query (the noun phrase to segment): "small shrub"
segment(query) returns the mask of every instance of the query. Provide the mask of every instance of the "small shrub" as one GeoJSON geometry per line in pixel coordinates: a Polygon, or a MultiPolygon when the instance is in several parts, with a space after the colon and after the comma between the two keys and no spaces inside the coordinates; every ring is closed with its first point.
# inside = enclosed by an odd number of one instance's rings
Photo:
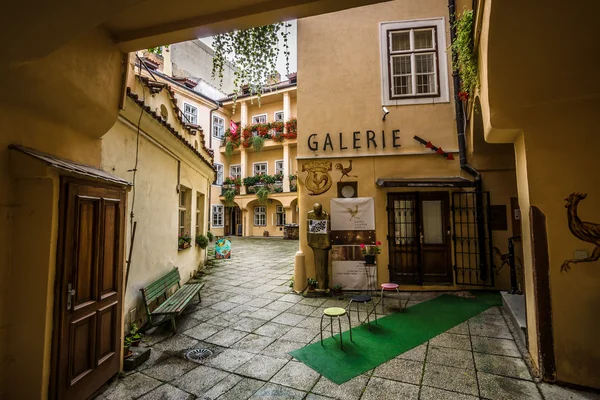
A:
{"type": "Polygon", "coordinates": [[[202,249],[206,249],[207,246],[208,248],[209,240],[206,236],[202,235],[197,235],[195,238],[195,243],[202,249]]]}
{"type": "Polygon", "coordinates": [[[209,231],[208,230],[206,237],[207,235],[207,239],[208,237],[209,242],[213,242],[214,238],[214,235],[209,231]]]}

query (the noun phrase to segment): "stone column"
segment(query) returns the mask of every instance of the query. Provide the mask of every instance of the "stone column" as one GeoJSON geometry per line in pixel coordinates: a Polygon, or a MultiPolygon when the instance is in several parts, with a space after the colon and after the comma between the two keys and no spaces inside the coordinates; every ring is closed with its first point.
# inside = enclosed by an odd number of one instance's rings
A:
{"type": "Polygon", "coordinates": [[[289,144],[284,141],[283,146],[283,192],[290,192],[289,171],[289,163],[290,165],[289,156],[289,144]]]}
{"type": "MultiPolygon", "coordinates": [[[[283,92],[283,104],[284,122],[287,122],[291,117],[291,106],[289,92],[285,92],[284,94],[283,92]]],[[[285,129],[284,127],[284,131],[285,133],[285,129]]]]}
{"type": "Polygon", "coordinates": [[[240,103],[240,129],[242,129],[248,125],[248,108],[247,103],[248,102],[244,101],[240,103]]]}
{"type": "Polygon", "coordinates": [[[246,149],[242,146],[240,148],[240,156],[241,174],[242,184],[240,188],[240,195],[245,195],[246,193],[246,189],[243,183],[243,179],[248,176],[247,171],[248,158],[246,149]]]}

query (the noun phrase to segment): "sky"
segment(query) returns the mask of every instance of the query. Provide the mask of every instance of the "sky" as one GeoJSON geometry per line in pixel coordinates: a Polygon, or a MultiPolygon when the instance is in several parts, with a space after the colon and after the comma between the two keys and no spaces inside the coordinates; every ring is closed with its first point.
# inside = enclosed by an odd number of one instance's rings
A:
{"type": "MultiPolygon", "coordinates": [[[[290,53],[289,58],[289,73],[297,72],[297,20],[293,20],[288,22],[292,25],[287,29],[290,33],[288,37],[288,44],[290,53]]],[[[285,58],[283,54],[283,41],[280,37],[279,46],[279,54],[277,62],[277,70],[280,74],[283,80],[285,80],[286,73],[286,63],[285,58]]],[[[212,36],[207,38],[200,38],[201,41],[208,45],[212,47],[212,36]]]]}

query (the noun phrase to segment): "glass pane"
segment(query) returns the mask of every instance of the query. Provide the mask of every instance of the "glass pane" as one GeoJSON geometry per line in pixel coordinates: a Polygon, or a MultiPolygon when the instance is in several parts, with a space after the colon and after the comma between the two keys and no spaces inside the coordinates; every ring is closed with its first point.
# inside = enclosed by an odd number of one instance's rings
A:
{"type": "Polygon", "coordinates": [[[412,83],[411,76],[409,75],[407,76],[401,76],[393,78],[393,95],[408,95],[412,94],[412,83]]]}
{"type": "Polygon", "coordinates": [[[394,200],[394,210],[395,240],[396,244],[412,244],[415,242],[414,237],[415,229],[414,231],[415,215],[414,204],[412,200],[394,200]]]}
{"type": "Polygon", "coordinates": [[[417,94],[428,94],[436,92],[436,85],[435,74],[429,74],[425,75],[416,75],[417,83],[417,94]]]}
{"type": "Polygon", "coordinates": [[[411,74],[411,65],[410,56],[408,55],[406,56],[396,56],[392,57],[392,75],[411,74]]]}
{"type": "Polygon", "coordinates": [[[434,53],[428,53],[426,54],[415,54],[415,65],[416,73],[434,73],[434,53]]]}
{"type": "Polygon", "coordinates": [[[405,31],[403,32],[395,32],[391,34],[391,51],[401,51],[410,50],[410,31],[405,31]]]}
{"type": "Polygon", "coordinates": [[[424,30],[414,31],[414,41],[415,49],[429,49],[433,48],[433,29],[424,30]]]}
{"type": "Polygon", "coordinates": [[[443,236],[442,201],[440,200],[422,201],[423,223],[423,236],[424,244],[443,244],[444,240],[443,236]]]}

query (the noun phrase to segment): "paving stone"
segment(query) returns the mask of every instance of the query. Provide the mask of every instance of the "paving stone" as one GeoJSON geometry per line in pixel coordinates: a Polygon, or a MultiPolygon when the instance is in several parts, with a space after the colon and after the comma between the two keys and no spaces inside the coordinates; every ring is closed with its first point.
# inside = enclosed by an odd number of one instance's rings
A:
{"type": "Polygon", "coordinates": [[[234,329],[250,333],[266,323],[266,321],[258,319],[247,317],[249,318],[244,318],[233,324],[230,327],[234,329]]]}
{"type": "MultiPolygon", "coordinates": [[[[260,293],[259,295],[260,297],[272,300],[277,300],[281,298],[284,294],[280,293],[270,292],[266,292],[264,293],[260,293]]],[[[265,306],[268,307],[269,305],[265,306]]]]}
{"type": "Polygon", "coordinates": [[[306,400],[332,400],[332,398],[330,397],[326,397],[321,395],[313,394],[315,393],[310,393],[306,398],[306,400]]]}
{"type": "Polygon", "coordinates": [[[223,379],[230,375],[226,372],[203,365],[199,365],[199,366],[172,382],[173,385],[190,393],[200,396],[207,392],[212,387],[223,379]]]}
{"type": "Polygon", "coordinates": [[[202,323],[190,329],[182,332],[183,334],[191,337],[198,340],[203,340],[222,330],[222,327],[217,326],[207,323],[202,323]]]}
{"type": "Polygon", "coordinates": [[[206,322],[212,325],[219,326],[223,328],[227,328],[236,322],[241,318],[233,312],[226,312],[222,313],[207,321],[206,322]]]}
{"type": "Polygon", "coordinates": [[[422,384],[428,386],[477,396],[478,394],[475,372],[473,370],[454,368],[436,364],[426,363],[422,384]]]}
{"type": "Polygon", "coordinates": [[[230,347],[239,350],[241,350],[252,353],[259,353],[276,340],[276,339],[266,336],[259,335],[255,334],[250,334],[245,337],[230,347]]]}
{"type": "Polygon", "coordinates": [[[303,328],[294,327],[281,337],[281,339],[287,340],[304,343],[309,344],[315,336],[314,330],[303,328]]]}
{"type": "Polygon", "coordinates": [[[406,359],[416,361],[424,361],[426,357],[427,348],[427,344],[425,343],[423,344],[418,346],[412,349],[397,356],[396,358],[406,359]]]}
{"type": "Polygon", "coordinates": [[[277,310],[273,310],[265,308],[263,308],[251,314],[250,313],[250,317],[267,321],[271,320],[280,314],[281,314],[281,311],[277,310]]]}
{"type": "Polygon", "coordinates": [[[514,357],[522,357],[515,342],[512,340],[473,336],[471,339],[473,351],[481,353],[500,355],[514,357]]]}
{"type": "MultiPolygon", "coordinates": [[[[302,328],[313,329],[318,331],[320,328],[321,318],[311,317],[306,317],[296,325],[297,327],[302,328]]],[[[330,318],[324,318],[323,321],[323,327],[324,329],[328,327],[330,322],[330,318]]]]}
{"type": "Polygon", "coordinates": [[[478,400],[477,397],[459,393],[444,390],[430,387],[426,386],[422,386],[420,393],[419,400],[478,400]]]}
{"type": "Polygon", "coordinates": [[[177,334],[153,346],[153,350],[156,349],[162,352],[173,355],[182,353],[185,349],[189,349],[194,347],[198,344],[198,340],[193,339],[185,335],[181,334],[177,334]]]}
{"type": "Polygon", "coordinates": [[[245,337],[248,333],[236,330],[230,328],[226,328],[221,331],[216,333],[210,337],[204,340],[207,342],[215,344],[224,347],[228,347],[245,337]]]}
{"type": "Polygon", "coordinates": [[[531,376],[527,366],[523,360],[519,358],[501,356],[479,353],[474,353],[475,362],[477,367],[477,370],[486,373],[511,377],[530,380],[531,376]]]}
{"type": "Polygon", "coordinates": [[[138,371],[142,371],[151,367],[165,360],[170,357],[170,354],[160,351],[155,347],[152,347],[149,359],[142,363],[137,369],[138,371]]]}
{"type": "Polygon", "coordinates": [[[536,385],[532,382],[483,373],[484,372],[478,372],[478,378],[481,397],[492,400],[541,400],[542,398],[536,385]]]}
{"type": "Polygon", "coordinates": [[[265,298],[257,297],[256,297],[251,300],[245,303],[247,305],[256,307],[261,308],[273,302],[273,300],[265,298]]]}
{"type": "Polygon", "coordinates": [[[371,378],[361,399],[364,400],[377,400],[414,399],[418,399],[419,393],[419,386],[390,380],[374,377],[371,378]]]}
{"type": "Polygon", "coordinates": [[[439,364],[458,368],[469,369],[474,369],[473,354],[469,351],[455,349],[443,347],[437,347],[430,344],[428,350],[426,362],[429,363],[439,364]]]}
{"type": "Polygon", "coordinates": [[[195,396],[173,386],[169,384],[164,384],[143,396],[138,399],[141,400],[194,400],[195,396]]]}
{"type": "Polygon", "coordinates": [[[215,400],[227,392],[240,382],[243,378],[237,375],[231,374],[226,377],[220,381],[201,396],[200,395],[199,399],[204,400],[215,400]]]}
{"type": "Polygon", "coordinates": [[[238,306],[240,304],[228,301],[223,301],[218,303],[217,303],[210,306],[210,308],[211,308],[218,311],[225,312],[230,310],[238,306]]]}
{"type": "Polygon", "coordinates": [[[224,351],[217,355],[205,361],[205,365],[227,371],[232,372],[236,370],[240,366],[251,359],[255,355],[252,353],[234,349],[225,349],[224,351]]]}
{"type": "Polygon", "coordinates": [[[287,387],[274,384],[268,383],[263,386],[249,398],[252,400],[279,400],[283,399],[290,400],[299,400],[303,399],[306,393],[287,387]]]}
{"type": "Polygon", "coordinates": [[[229,311],[231,313],[236,315],[240,318],[248,317],[255,312],[261,309],[256,307],[245,305],[239,305],[239,306],[229,311]]]}
{"type": "Polygon", "coordinates": [[[168,382],[184,374],[194,368],[198,366],[198,364],[178,357],[171,357],[167,359],[145,370],[144,369],[144,374],[161,381],[168,382]]]}
{"type": "Polygon", "coordinates": [[[312,388],[320,376],[320,374],[304,364],[296,361],[292,361],[287,364],[272,378],[270,382],[294,388],[299,390],[308,391],[312,388]]]}
{"type": "Polygon", "coordinates": [[[448,330],[446,333],[456,334],[469,335],[469,327],[467,322],[464,322],[448,330]]]}
{"type": "Polygon", "coordinates": [[[286,313],[298,314],[299,315],[308,316],[312,314],[317,308],[317,307],[307,305],[297,304],[287,310],[286,313]]]}
{"type": "Polygon", "coordinates": [[[138,397],[151,391],[163,383],[136,371],[135,373],[111,383],[107,389],[101,395],[97,397],[98,400],[102,399],[111,400],[124,400],[138,397]]]}
{"type": "Polygon", "coordinates": [[[272,322],[278,323],[291,326],[295,326],[306,318],[304,315],[300,315],[288,313],[289,312],[284,312],[273,319],[272,322]]]}
{"type": "Polygon", "coordinates": [[[300,348],[305,346],[306,344],[287,340],[278,339],[264,349],[261,354],[272,357],[287,359],[293,359],[288,353],[292,351],[300,348]]]}
{"type": "Polygon", "coordinates": [[[395,358],[375,368],[374,376],[418,385],[421,380],[424,366],[422,361],[414,361],[396,358],[395,358]]]}
{"type": "Polygon", "coordinates": [[[322,376],[313,388],[311,392],[341,400],[357,400],[361,397],[362,392],[366,385],[369,378],[366,375],[362,374],[340,385],[333,382],[322,376]]]}
{"type": "Polygon", "coordinates": [[[273,377],[288,361],[283,359],[270,357],[262,355],[255,355],[254,357],[235,370],[237,374],[253,378],[267,381],[273,377]]]}
{"type": "Polygon", "coordinates": [[[443,333],[430,340],[430,345],[438,347],[445,347],[462,350],[471,350],[471,341],[468,335],[460,335],[448,333],[443,333]]]}
{"type": "Polygon", "coordinates": [[[238,295],[228,299],[228,301],[240,304],[246,304],[250,301],[254,299],[254,297],[250,295],[246,294],[240,294],[238,295]]]}
{"type": "Polygon", "coordinates": [[[298,303],[304,299],[302,296],[294,294],[286,294],[279,299],[280,301],[284,301],[294,303],[298,303]]]}
{"type": "Polygon", "coordinates": [[[177,330],[181,332],[183,332],[196,326],[202,322],[201,320],[191,317],[188,317],[184,318],[180,318],[177,322],[177,330]]]}
{"type": "Polygon", "coordinates": [[[244,400],[248,399],[258,390],[265,384],[264,382],[248,378],[244,378],[228,391],[218,398],[218,400],[244,400]]]}
{"type": "Polygon", "coordinates": [[[538,385],[542,392],[543,396],[546,400],[600,400],[600,394],[598,393],[586,392],[573,389],[545,383],[542,383],[538,385]]]}
{"type": "Polygon", "coordinates": [[[508,339],[513,339],[512,335],[506,324],[504,326],[498,325],[492,325],[484,323],[473,323],[469,322],[469,328],[471,336],[481,336],[497,338],[508,339]]]}
{"type": "Polygon", "coordinates": [[[318,307],[323,305],[328,299],[324,298],[304,298],[303,300],[299,302],[299,304],[304,305],[308,305],[318,307]]]}
{"type": "Polygon", "coordinates": [[[288,332],[291,328],[290,326],[279,324],[272,322],[268,322],[253,332],[256,334],[272,337],[277,339],[281,337],[288,332]]]}

